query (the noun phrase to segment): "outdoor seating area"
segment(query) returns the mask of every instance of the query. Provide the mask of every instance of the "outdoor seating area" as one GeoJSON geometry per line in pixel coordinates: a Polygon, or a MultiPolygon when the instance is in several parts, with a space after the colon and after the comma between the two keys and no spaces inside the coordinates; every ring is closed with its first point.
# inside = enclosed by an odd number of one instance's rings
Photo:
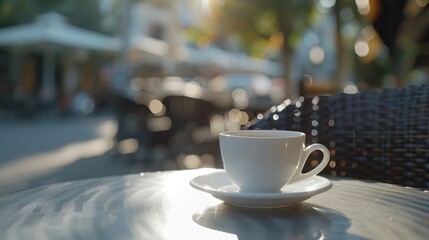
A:
{"type": "MultiPolygon", "coordinates": [[[[257,94],[251,90],[251,85],[247,81],[240,87],[234,87],[217,89],[219,85],[227,85],[226,80],[220,77],[207,81],[203,79],[189,80],[179,77],[169,77],[162,79],[152,79],[134,78],[126,94],[115,94],[113,112],[118,121],[118,129],[115,139],[115,149],[119,154],[124,153],[130,161],[141,162],[143,168],[147,171],[165,170],[165,164],[174,169],[186,169],[191,168],[179,160],[185,155],[199,156],[200,160],[196,165],[201,167],[205,166],[218,167],[222,166],[218,144],[218,134],[223,131],[239,129],[259,114],[263,113],[275,103],[280,103],[279,98],[275,98],[267,94],[257,94]],[[135,151],[123,151],[121,146],[133,142],[137,145],[135,151]],[[209,161],[208,165],[203,161],[209,161]]],[[[243,75],[242,80],[247,78],[255,75],[243,75]]],[[[264,77],[262,81],[270,81],[264,77]]],[[[272,87],[270,82],[268,88],[272,87]]]]}
{"type": "Polygon", "coordinates": [[[181,163],[177,162],[179,156],[192,154],[193,155],[201,156],[205,154],[211,158],[211,166],[221,167],[220,158],[218,148],[217,130],[212,129],[216,123],[212,118],[218,116],[223,120],[223,115],[225,110],[218,107],[206,100],[177,95],[165,96],[162,100],[154,100],[150,106],[139,104],[131,100],[124,98],[118,96],[118,111],[117,115],[119,123],[115,140],[119,149],[122,142],[129,141],[131,139],[136,140],[138,145],[138,150],[128,157],[133,161],[142,161],[145,171],[154,171],[164,169],[164,164],[172,164],[177,168],[188,168],[181,163]],[[160,111],[153,111],[154,104],[159,104],[160,111]],[[154,155],[158,154],[162,152],[161,159],[154,159],[154,155]]]}

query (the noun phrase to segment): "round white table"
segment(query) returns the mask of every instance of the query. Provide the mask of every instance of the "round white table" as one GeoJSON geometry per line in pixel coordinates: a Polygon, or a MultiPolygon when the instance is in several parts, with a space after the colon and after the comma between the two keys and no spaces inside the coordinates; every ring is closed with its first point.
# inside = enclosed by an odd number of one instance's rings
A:
{"type": "Polygon", "coordinates": [[[332,180],[333,188],[292,207],[266,210],[247,209],[230,206],[206,193],[198,191],[189,185],[190,178],[218,170],[211,169],[200,169],[198,170],[175,171],[100,178],[53,184],[6,195],[0,196],[0,239],[427,239],[429,235],[429,193],[387,184],[337,178],[332,180]]]}

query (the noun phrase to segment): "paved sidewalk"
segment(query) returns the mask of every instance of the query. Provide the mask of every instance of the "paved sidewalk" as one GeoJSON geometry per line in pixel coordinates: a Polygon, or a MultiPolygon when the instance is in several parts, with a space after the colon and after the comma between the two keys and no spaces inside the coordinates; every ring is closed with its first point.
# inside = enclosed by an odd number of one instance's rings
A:
{"type": "Polygon", "coordinates": [[[0,194],[17,191],[51,183],[87,178],[136,173],[141,171],[141,167],[135,164],[131,164],[124,159],[112,154],[111,150],[113,143],[112,138],[116,132],[117,126],[114,117],[109,115],[101,116],[71,117],[65,118],[58,117],[47,119],[23,120],[0,120],[0,194]]]}

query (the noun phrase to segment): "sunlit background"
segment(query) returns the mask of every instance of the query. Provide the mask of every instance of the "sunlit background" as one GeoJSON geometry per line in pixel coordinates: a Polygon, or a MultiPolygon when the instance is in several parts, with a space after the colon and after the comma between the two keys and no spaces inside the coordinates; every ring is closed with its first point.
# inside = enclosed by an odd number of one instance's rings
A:
{"type": "Polygon", "coordinates": [[[273,107],[281,108],[283,102],[302,96],[329,95],[339,93],[354,94],[365,89],[427,83],[429,71],[429,0],[419,0],[173,0],[0,0],[0,194],[49,183],[85,178],[150,171],[199,168],[204,167],[222,167],[218,144],[218,134],[223,131],[241,128],[253,120],[262,119],[265,111],[273,107]]]}

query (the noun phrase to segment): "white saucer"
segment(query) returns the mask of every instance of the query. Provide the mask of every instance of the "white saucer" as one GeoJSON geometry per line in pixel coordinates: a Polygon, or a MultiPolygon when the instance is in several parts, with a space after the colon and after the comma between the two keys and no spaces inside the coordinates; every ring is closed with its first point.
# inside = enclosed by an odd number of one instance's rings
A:
{"type": "Polygon", "coordinates": [[[234,184],[233,184],[224,171],[221,171],[195,177],[190,182],[191,186],[197,189],[211,194],[215,197],[231,205],[249,208],[276,208],[290,206],[301,202],[317,194],[319,194],[328,190],[332,187],[332,183],[327,179],[320,176],[315,176],[283,187],[280,192],[274,193],[262,193],[240,192],[238,187],[234,184]]]}

